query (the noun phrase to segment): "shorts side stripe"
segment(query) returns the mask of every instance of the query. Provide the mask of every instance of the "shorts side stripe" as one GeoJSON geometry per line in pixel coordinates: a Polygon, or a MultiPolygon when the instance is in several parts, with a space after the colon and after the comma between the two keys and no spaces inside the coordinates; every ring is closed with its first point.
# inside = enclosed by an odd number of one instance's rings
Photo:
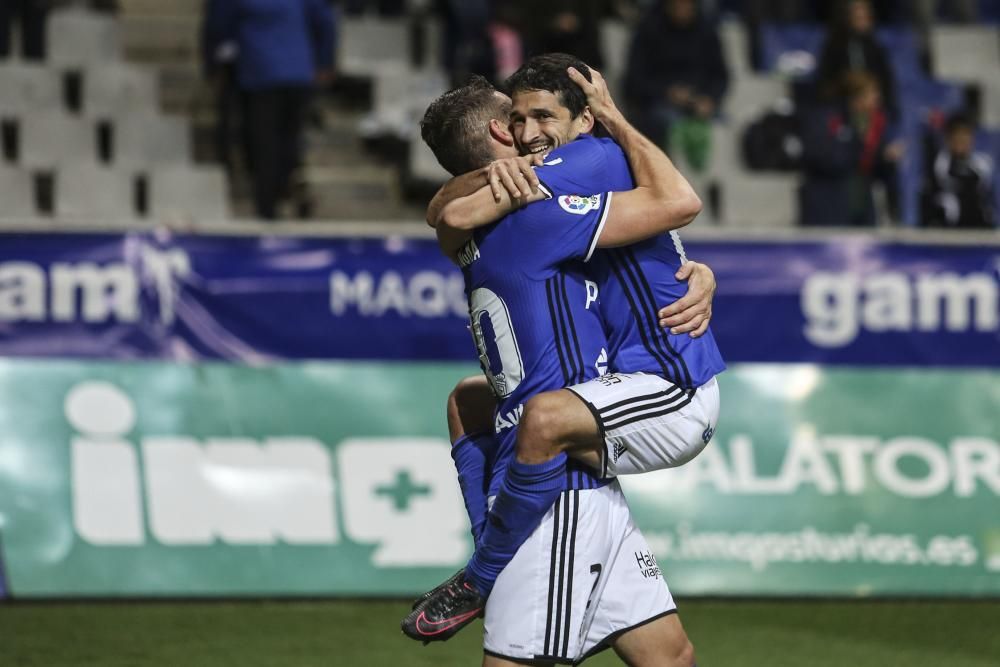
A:
{"type": "Polygon", "coordinates": [[[620,428],[642,420],[660,417],[673,413],[687,406],[692,401],[694,394],[692,393],[683,401],[661,411],[649,413],[643,413],[624,420],[617,422],[613,425],[609,425],[609,428],[620,428]]]}
{"type": "Polygon", "coordinates": [[[559,533],[559,513],[562,495],[560,495],[555,502],[553,510],[553,533],[551,543],[547,614],[544,651],[545,655],[549,653],[550,639],[553,617],[553,597],[555,578],[556,558],[558,537],[559,533]]]}
{"type": "Polygon", "coordinates": [[[647,400],[651,400],[675,393],[678,391],[684,391],[679,387],[671,383],[671,389],[666,389],[647,394],[637,396],[633,396],[614,403],[603,406],[599,411],[602,413],[616,409],[616,408],[647,400]]]}
{"type": "Polygon", "coordinates": [[[573,579],[575,567],[575,549],[579,516],[579,491],[574,491],[572,495],[573,501],[573,507],[572,528],[570,536],[570,544],[568,574],[567,591],[566,595],[567,606],[562,650],[561,655],[568,656],[573,602],[573,579]]]}
{"type": "Polygon", "coordinates": [[[613,415],[609,415],[605,416],[605,424],[607,428],[613,429],[615,424],[623,418],[639,413],[657,411],[674,405],[689,399],[689,393],[684,392],[675,397],[654,403],[646,403],[629,408],[620,410],[613,415]]]}
{"type": "Polygon", "coordinates": [[[567,559],[567,547],[566,542],[568,534],[569,522],[569,502],[571,498],[569,493],[564,494],[566,500],[563,504],[562,538],[560,548],[560,562],[558,579],[556,613],[555,628],[553,636],[553,653],[558,652],[561,634],[563,627],[563,609],[567,559]]]}

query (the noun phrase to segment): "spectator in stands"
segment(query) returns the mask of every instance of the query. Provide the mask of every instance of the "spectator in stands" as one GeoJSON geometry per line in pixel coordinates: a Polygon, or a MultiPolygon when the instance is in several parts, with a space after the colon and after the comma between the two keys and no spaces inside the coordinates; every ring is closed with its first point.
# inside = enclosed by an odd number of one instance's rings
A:
{"type": "Polygon", "coordinates": [[[556,52],[571,54],[598,69],[603,69],[604,63],[600,47],[600,21],[609,9],[607,0],[552,0],[542,3],[531,0],[521,0],[518,4],[522,20],[526,57],[547,53],[556,52]]]}
{"type": "Polygon", "coordinates": [[[630,50],[625,81],[625,91],[633,121],[638,129],[659,145],[665,147],[676,143],[675,148],[684,152],[690,166],[697,171],[707,165],[711,147],[711,121],[718,111],[730,80],[720,39],[714,25],[702,19],[696,0],[660,0],[652,5],[638,24],[630,50]]]}
{"type": "Polygon", "coordinates": [[[840,4],[831,29],[822,48],[817,69],[818,90],[822,99],[829,101],[836,99],[840,85],[845,75],[851,72],[866,72],[875,78],[879,85],[883,105],[895,119],[898,111],[894,77],[888,55],[876,38],[874,30],[875,24],[872,6],[869,0],[846,0],[840,4]]]}
{"type": "Polygon", "coordinates": [[[0,0],[0,59],[12,56],[11,41],[14,32],[13,28],[16,23],[19,28],[20,51],[23,58],[31,60],[41,60],[45,58],[45,25],[48,12],[52,4],[51,0],[0,0]]]}
{"type": "Polygon", "coordinates": [[[209,52],[230,41],[236,45],[239,84],[246,94],[256,215],[265,219],[275,219],[280,201],[288,195],[293,173],[301,161],[304,124],[314,86],[327,84],[333,76],[334,26],[333,14],[326,0],[209,0],[206,11],[205,44],[209,52]]]}
{"type": "Polygon", "coordinates": [[[877,218],[872,186],[879,184],[884,187],[891,212],[895,211],[898,203],[897,172],[896,165],[903,155],[904,147],[882,103],[880,86],[873,76],[860,72],[853,72],[846,75],[843,87],[845,101],[841,108],[819,108],[804,115],[802,127],[804,182],[800,192],[800,219],[802,224],[813,226],[875,226],[877,218]]]}
{"type": "MultiPolygon", "coordinates": [[[[242,156],[243,163],[252,174],[251,151],[251,137],[249,129],[246,94],[240,86],[237,65],[239,47],[235,40],[220,42],[209,31],[208,20],[202,22],[201,43],[202,71],[215,93],[215,117],[214,140],[216,156],[232,177],[235,173],[238,156],[242,156]]],[[[203,16],[207,17],[209,0],[203,0],[203,16]]]]}
{"type": "Polygon", "coordinates": [[[496,65],[490,33],[491,3],[487,0],[442,0],[437,4],[444,22],[443,39],[443,64],[450,74],[452,83],[457,86],[465,83],[472,74],[479,74],[491,80],[496,80],[496,65]]]}
{"type": "Polygon", "coordinates": [[[994,163],[989,155],[974,150],[975,125],[961,113],[949,118],[945,126],[944,144],[930,164],[929,182],[922,198],[923,225],[927,227],[941,227],[971,229],[992,229],[995,225],[993,180],[994,176],[994,163]]]}

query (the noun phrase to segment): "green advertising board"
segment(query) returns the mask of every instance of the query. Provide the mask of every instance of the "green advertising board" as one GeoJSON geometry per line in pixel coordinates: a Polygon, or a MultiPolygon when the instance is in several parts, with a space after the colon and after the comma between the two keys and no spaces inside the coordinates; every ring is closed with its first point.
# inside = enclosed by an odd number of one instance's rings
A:
{"type": "MultiPolygon", "coordinates": [[[[18,597],[67,596],[404,595],[433,585],[466,561],[472,547],[450,456],[444,420],[444,400],[456,380],[477,370],[465,364],[305,363],[254,368],[235,365],[5,360],[0,362],[0,541],[7,593],[18,597]]],[[[711,445],[686,467],[621,480],[637,522],[651,542],[672,589],[680,594],[795,595],[999,595],[1000,591],[1000,372],[823,369],[808,365],[743,365],[721,375],[722,417],[711,445]]]]}

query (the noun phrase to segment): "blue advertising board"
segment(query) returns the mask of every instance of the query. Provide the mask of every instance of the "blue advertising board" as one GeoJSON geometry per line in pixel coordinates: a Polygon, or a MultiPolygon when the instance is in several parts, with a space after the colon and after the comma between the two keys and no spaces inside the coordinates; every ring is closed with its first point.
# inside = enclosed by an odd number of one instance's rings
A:
{"type": "MultiPolygon", "coordinates": [[[[0,356],[189,360],[218,359],[249,363],[304,359],[473,360],[475,354],[467,330],[462,275],[438,251],[432,240],[401,237],[352,239],[273,236],[214,236],[131,232],[116,234],[0,234],[0,356]]],[[[880,241],[860,234],[815,241],[701,241],[688,244],[688,256],[712,265],[719,283],[712,330],[728,362],[811,362],[846,365],[999,367],[1000,359],[1000,241],[992,245],[939,245],[880,241]]]]}

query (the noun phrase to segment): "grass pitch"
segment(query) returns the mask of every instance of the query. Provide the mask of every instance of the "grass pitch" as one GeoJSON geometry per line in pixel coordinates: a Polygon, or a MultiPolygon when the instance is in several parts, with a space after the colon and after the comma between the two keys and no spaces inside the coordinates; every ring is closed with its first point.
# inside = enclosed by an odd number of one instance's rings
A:
{"type": "MultiPolygon", "coordinates": [[[[446,667],[480,665],[480,624],[470,626],[450,642],[424,647],[402,636],[397,627],[409,605],[398,602],[329,601],[325,602],[84,603],[0,604],[0,665],[26,666],[271,666],[446,667]]],[[[699,666],[751,667],[902,666],[997,667],[1000,663],[1000,602],[761,602],[688,600],[681,603],[681,617],[697,650],[699,666]]],[[[620,664],[610,650],[584,664],[597,667],[620,664]]]]}

